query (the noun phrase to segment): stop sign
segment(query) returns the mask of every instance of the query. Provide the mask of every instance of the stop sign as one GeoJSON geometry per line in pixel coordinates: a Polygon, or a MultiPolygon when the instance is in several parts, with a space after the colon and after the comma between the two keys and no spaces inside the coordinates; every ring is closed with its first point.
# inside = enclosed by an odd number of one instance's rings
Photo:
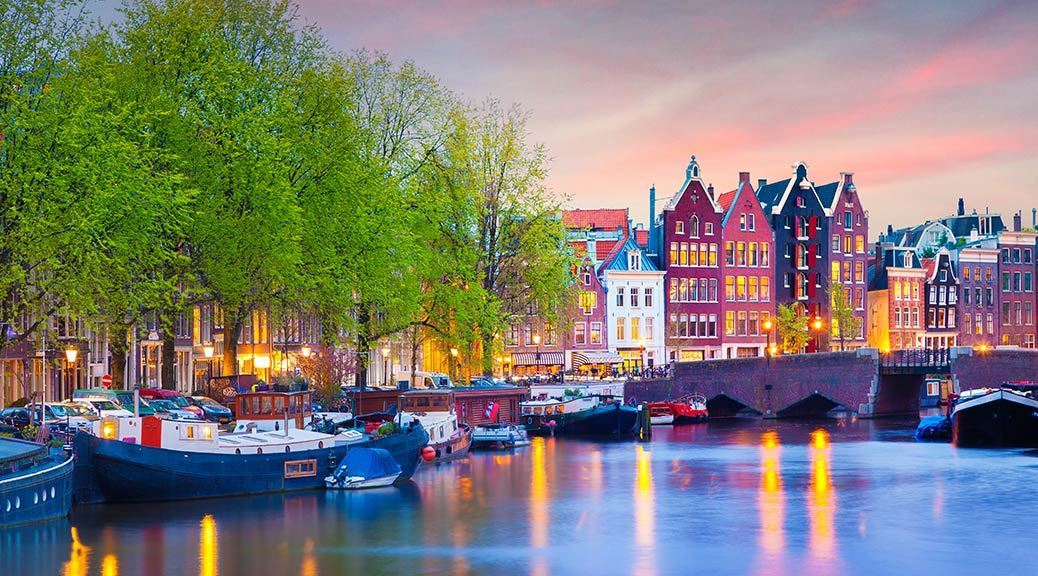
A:
{"type": "Polygon", "coordinates": [[[112,376],[109,374],[105,374],[101,379],[101,383],[104,388],[110,388],[112,384],[112,376]]]}

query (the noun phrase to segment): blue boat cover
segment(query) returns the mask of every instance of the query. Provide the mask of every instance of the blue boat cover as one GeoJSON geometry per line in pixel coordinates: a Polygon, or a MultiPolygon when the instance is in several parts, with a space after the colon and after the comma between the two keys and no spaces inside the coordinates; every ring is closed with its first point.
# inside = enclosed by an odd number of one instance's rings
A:
{"type": "Polygon", "coordinates": [[[333,475],[337,478],[345,476],[357,476],[369,479],[388,476],[401,473],[401,469],[388,450],[377,448],[371,448],[358,447],[348,449],[347,453],[333,475]]]}

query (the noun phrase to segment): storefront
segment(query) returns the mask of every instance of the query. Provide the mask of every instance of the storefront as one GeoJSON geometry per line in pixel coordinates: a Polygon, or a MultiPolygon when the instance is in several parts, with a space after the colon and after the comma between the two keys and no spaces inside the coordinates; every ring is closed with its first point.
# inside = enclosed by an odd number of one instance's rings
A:
{"type": "Polygon", "coordinates": [[[517,376],[528,376],[540,374],[555,374],[563,369],[565,360],[565,356],[563,352],[525,352],[521,353],[513,353],[511,357],[512,375],[517,376]]]}
{"type": "Polygon", "coordinates": [[[593,377],[605,377],[612,374],[615,367],[623,362],[623,358],[619,355],[615,353],[606,351],[587,351],[585,352],[573,352],[571,358],[571,365],[573,370],[579,375],[593,377]]]}

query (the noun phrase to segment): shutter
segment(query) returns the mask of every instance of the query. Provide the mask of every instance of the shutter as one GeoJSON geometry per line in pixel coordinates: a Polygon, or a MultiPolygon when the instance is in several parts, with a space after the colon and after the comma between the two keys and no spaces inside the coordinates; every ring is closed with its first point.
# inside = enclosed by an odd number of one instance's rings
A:
{"type": "Polygon", "coordinates": [[[790,295],[793,300],[796,300],[797,296],[797,278],[795,273],[789,272],[791,273],[787,273],[787,277],[789,280],[788,284],[789,284],[790,295]]]}
{"type": "Polygon", "coordinates": [[[817,293],[817,283],[818,273],[814,272],[808,275],[808,296],[811,298],[815,298],[817,293]]]}
{"type": "Polygon", "coordinates": [[[819,221],[818,216],[811,216],[808,222],[808,237],[813,239],[817,236],[818,226],[819,221]]]}
{"type": "Polygon", "coordinates": [[[818,245],[814,243],[808,245],[808,252],[807,256],[808,266],[812,268],[816,266],[817,249],[818,245]]]}

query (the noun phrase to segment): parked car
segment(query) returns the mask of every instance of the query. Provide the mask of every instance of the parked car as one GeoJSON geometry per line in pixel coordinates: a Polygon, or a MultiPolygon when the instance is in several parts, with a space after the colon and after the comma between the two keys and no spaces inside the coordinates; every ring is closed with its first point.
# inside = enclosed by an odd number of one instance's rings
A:
{"type": "Polygon", "coordinates": [[[154,408],[154,400],[160,399],[170,401],[175,404],[177,409],[190,412],[196,415],[198,419],[204,419],[204,413],[201,408],[191,403],[191,401],[178,391],[174,390],[155,388],[147,388],[139,390],[140,396],[146,399],[154,408]]]}
{"type": "Polygon", "coordinates": [[[177,420],[187,420],[200,421],[203,419],[194,412],[180,409],[172,400],[162,399],[154,399],[150,401],[151,408],[155,411],[157,416],[164,419],[177,420]]]}
{"type": "Polygon", "coordinates": [[[192,403],[202,409],[205,420],[225,424],[230,422],[233,418],[231,410],[218,402],[206,396],[191,396],[192,403]]]}
{"type": "Polygon", "coordinates": [[[99,398],[78,398],[73,400],[74,403],[89,409],[92,414],[98,417],[114,416],[115,417],[132,417],[133,413],[122,408],[114,402],[110,400],[99,398]]]}
{"type": "Polygon", "coordinates": [[[28,409],[23,407],[17,408],[7,408],[0,411],[0,422],[19,429],[19,430],[30,424],[30,413],[28,409]]]}
{"type": "MultiPolygon", "coordinates": [[[[91,431],[95,422],[100,418],[91,411],[91,410],[81,404],[73,402],[63,402],[49,405],[56,413],[60,410],[65,412],[64,420],[66,420],[70,429],[81,429],[87,431],[91,431]]],[[[59,415],[59,419],[63,418],[59,415]]]]}
{"type": "Polygon", "coordinates": [[[81,429],[89,431],[98,417],[92,415],[81,406],[61,403],[44,403],[41,410],[41,404],[34,404],[28,407],[34,412],[34,417],[47,423],[50,427],[52,432],[58,432],[66,434],[72,434],[81,429]]]}
{"type": "MultiPolygon", "coordinates": [[[[96,398],[105,399],[111,401],[132,414],[134,411],[134,392],[130,390],[88,389],[78,389],[73,394],[73,399],[88,398],[96,398]]],[[[147,416],[154,415],[155,413],[145,399],[140,397],[137,408],[139,416],[147,416]]]]}

